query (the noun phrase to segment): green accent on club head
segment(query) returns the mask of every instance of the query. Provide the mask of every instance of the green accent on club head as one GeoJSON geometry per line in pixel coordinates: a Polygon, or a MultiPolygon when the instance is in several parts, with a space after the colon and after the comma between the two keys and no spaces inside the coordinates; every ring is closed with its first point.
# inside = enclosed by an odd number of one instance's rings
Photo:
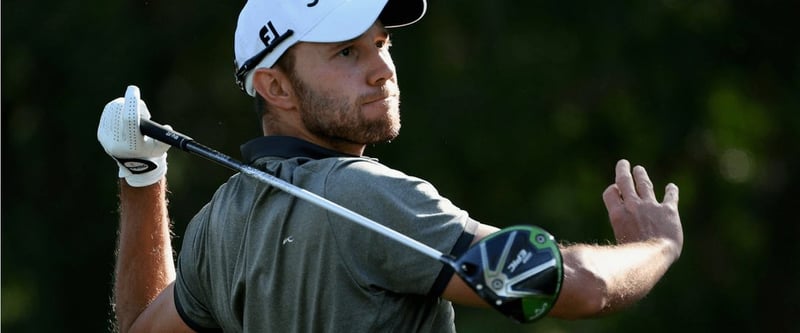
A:
{"type": "Polygon", "coordinates": [[[515,228],[529,230],[530,234],[529,240],[532,245],[538,249],[547,249],[553,253],[556,261],[555,268],[556,282],[555,293],[548,295],[531,296],[522,298],[523,313],[526,315],[529,321],[534,321],[546,315],[555,304],[560,292],[563,279],[563,262],[559,247],[554,237],[548,232],[541,228],[534,226],[520,226],[515,228]]]}
{"type": "Polygon", "coordinates": [[[522,299],[522,303],[523,311],[527,319],[525,322],[531,322],[537,320],[546,315],[553,306],[554,305],[555,297],[547,296],[531,296],[522,299]]]}

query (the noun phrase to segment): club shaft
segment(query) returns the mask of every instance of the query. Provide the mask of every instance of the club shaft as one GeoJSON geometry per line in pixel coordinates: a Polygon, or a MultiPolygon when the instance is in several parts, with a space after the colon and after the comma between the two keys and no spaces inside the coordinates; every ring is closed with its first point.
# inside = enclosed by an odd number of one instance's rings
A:
{"type": "Polygon", "coordinates": [[[276,187],[292,195],[374,231],[446,264],[453,266],[453,261],[439,251],[407,236],[350,210],[325,198],[283,180],[263,171],[250,166],[195,141],[187,136],[169,129],[150,120],[141,119],[140,130],[145,135],[180,149],[207,159],[276,187]]]}

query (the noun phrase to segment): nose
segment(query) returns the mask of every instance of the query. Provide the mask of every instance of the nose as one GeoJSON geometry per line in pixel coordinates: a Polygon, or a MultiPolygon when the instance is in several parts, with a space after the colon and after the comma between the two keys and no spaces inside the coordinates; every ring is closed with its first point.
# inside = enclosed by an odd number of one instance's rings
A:
{"type": "Polygon", "coordinates": [[[394,78],[396,74],[395,70],[395,66],[388,50],[384,49],[380,49],[373,53],[371,57],[370,71],[367,77],[368,84],[375,86],[382,86],[386,81],[394,78]]]}

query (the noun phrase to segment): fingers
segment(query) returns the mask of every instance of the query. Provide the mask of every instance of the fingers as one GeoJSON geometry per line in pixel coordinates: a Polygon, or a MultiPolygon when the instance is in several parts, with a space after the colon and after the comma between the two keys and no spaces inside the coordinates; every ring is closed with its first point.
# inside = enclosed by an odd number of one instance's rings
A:
{"type": "Polygon", "coordinates": [[[104,149],[108,152],[116,147],[115,146],[120,139],[118,125],[121,121],[119,116],[123,102],[122,98],[117,98],[106,105],[101,115],[100,121],[98,126],[97,137],[104,149]]]}
{"type": "Polygon", "coordinates": [[[633,201],[638,198],[635,188],[634,184],[633,177],[630,171],[630,163],[624,159],[617,162],[616,169],[616,175],[615,182],[619,190],[620,195],[623,202],[627,200],[633,201]]]}
{"type": "Polygon", "coordinates": [[[653,202],[656,202],[655,194],[653,190],[653,185],[644,167],[636,165],[633,169],[633,175],[636,185],[636,189],[638,194],[640,198],[653,202]]]}
{"type": "Polygon", "coordinates": [[[653,184],[648,175],[644,167],[638,165],[633,168],[632,172],[628,161],[623,159],[618,162],[616,166],[616,177],[615,181],[623,201],[634,201],[640,199],[655,202],[656,198],[653,188],[653,184]]]}
{"type": "Polygon", "coordinates": [[[606,188],[602,195],[605,206],[611,220],[613,224],[618,220],[624,216],[626,209],[624,205],[624,201],[620,195],[620,190],[616,184],[612,184],[606,188]]]}
{"type": "Polygon", "coordinates": [[[134,114],[138,115],[138,111],[140,99],[140,91],[138,87],[134,85],[127,86],[127,89],[125,95],[125,101],[124,105],[126,114],[134,114]]]}
{"type": "Polygon", "coordinates": [[[677,208],[678,203],[679,199],[679,190],[676,184],[670,183],[666,186],[664,199],[663,203],[671,206],[677,208]]]}
{"type": "Polygon", "coordinates": [[[617,184],[613,184],[608,186],[606,190],[602,193],[603,200],[607,208],[610,209],[614,207],[619,207],[623,205],[623,201],[620,195],[620,192],[617,184]]]}
{"type": "Polygon", "coordinates": [[[126,90],[125,96],[126,104],[130,101],[137,102],[140,98],[140,91],[138,87],[138,86],[133,85],[129,85],[126,90]]]}
{"type": "MultiPolygon", "coordinates": [[[[139,119],[139,110],[140,92],[138,87],[133,85],[129,85],[125,93],[122,120],[123,129],[124,128],[126,133],[130,135],[134,135],[138,133],[139,119]]],[[[136,142],[135,137],[130,137],[131,142],[136,142]]]]}

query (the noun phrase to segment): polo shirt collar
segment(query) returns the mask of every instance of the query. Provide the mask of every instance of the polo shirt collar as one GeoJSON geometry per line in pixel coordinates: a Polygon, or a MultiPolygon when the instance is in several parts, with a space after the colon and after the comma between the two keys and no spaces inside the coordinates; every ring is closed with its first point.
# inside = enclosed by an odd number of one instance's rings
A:
{"type": "Polygon", "coordinates": [[[295,137],[283,136],[263,136],[247,142],[240,147],[242,155],[247,164],[251,164],[260,158],[269,156],[274,157],[286,158],[303,157],[313,159],[320,159],[334,157],[354,157],[354,156],[325,148],[295,137]]]}

